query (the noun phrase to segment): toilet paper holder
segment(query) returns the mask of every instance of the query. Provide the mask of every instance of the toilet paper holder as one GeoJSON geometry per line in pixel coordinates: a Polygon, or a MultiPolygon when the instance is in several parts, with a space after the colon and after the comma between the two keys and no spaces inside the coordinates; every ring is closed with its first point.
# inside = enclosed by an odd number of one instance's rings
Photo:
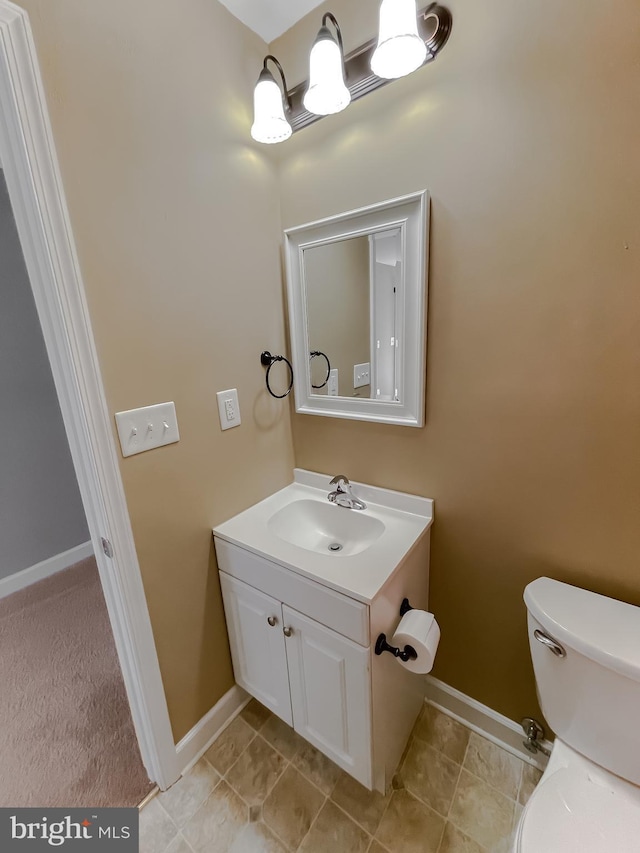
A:
{"type": "MultiPolygon", "coordinates": [[[[403,649],[390,645],[387,641],[385,633],[381,633],[377,638],[374,650],[376,655],[380,655],[384,652],[389,652],[402,661],[414,660],[418,657],[415,649],[410,645],[406,645],[403,649]]],[[[400,616],[401,618],[409,611],[413,609],[406,597],[402,601],[400,608],[400,616]]]]}

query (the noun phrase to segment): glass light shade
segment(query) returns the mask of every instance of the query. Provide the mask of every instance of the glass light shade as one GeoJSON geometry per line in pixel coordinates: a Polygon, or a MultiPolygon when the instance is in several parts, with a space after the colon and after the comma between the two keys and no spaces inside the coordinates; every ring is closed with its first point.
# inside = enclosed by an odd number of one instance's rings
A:
{"type": "Polygon", "coordinates": [[[407,75],[422,65],[427,55],[426,45],[418,33],[417,22],[417,10],[415,0],[382,0],[380,10],[378,43],[371,60],[372,71],[378,76],[385,79],[394,79],[407,75]]]}
{"type": "Polygon", "coordinates": [[[317,115],[327,115],[336,113],[346,108],[351,100],[351,94],[346,86],[344,78],[343,59],[339,46],[326,29],[327,37],[322,37],[322,29],[312,48],[310,56],[310,62],[309,85],[303,99],[304,108],[317,115]]]}
{"type": "Polygon", "coordinates": [[[289,138],[293,132],[291,126],[285,117],[282,92],[269,70],[262,70],[254,91],[254,120],[251,130],[251,135],[255,141],[270,144],[281,142],[289,138]]]}

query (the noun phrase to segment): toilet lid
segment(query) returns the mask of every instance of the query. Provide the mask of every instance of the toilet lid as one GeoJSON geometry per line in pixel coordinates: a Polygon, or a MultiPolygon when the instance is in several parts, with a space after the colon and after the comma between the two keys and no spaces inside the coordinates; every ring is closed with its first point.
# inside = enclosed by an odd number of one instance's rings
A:
{"type": "Polygon", "coordinates": [[[593,779],[586,773],[563,767],[553,774],[536,789],[524,811],[520,828],[518,850],[522,853],[633,853],[640,849],[640,789],[636,799],[623,789],[608,784],[602,779],[593,779]]]}

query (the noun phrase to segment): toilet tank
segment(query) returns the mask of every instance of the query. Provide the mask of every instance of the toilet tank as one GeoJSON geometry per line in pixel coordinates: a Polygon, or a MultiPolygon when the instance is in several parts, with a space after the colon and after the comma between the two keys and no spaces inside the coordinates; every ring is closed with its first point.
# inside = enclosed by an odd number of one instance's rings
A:
{"type": "Polygon", "coordinates": [[[528,611],[529,640],[540,704],[545,717],[556,736],[595,763],[640,786],[640,608],[547,578],[539,578],[526,586],[524,598],[528,611]],[[566,655],[555,655],[550,646],[544,643],[545,636],[558,645],[566,655]],[[537,639],[536,630],[544,635],[537,639]]]}

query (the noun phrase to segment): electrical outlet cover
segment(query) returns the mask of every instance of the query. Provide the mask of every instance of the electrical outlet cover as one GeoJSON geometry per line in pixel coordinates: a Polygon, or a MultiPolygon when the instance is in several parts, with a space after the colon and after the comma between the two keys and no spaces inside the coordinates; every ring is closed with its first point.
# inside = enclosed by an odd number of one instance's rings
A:
{"type": "Polygon", "coordinates": [[[240,412],[238,398],[237,389],[227,389],[229,390],[217,392],[217,397],[221,430],[226,430],[241,424],[240,412]]]}
{"type": "Polygon", "coordinates": [[[334,368],[330,370],[329,378],[327,384],[327,392],[328,396],[338,396],[338,383],[339,385],[338,368],[334,368]]]}

